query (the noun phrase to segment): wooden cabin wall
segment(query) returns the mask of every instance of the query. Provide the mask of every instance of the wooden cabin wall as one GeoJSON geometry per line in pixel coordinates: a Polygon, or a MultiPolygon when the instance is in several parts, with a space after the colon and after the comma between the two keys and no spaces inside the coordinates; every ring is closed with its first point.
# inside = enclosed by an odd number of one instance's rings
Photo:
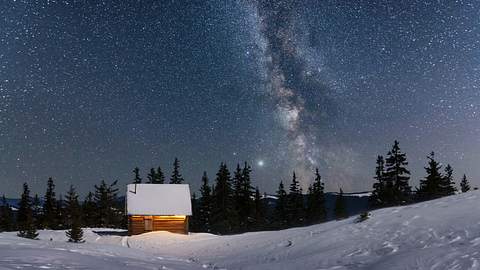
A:
{"type": "Polygon", "coordinates": [[[168,231],[174,233],[184,234],[188,234],[188,217],[184,218],[173,217],[165,216],[152,216],[154,217],[149,216],[145,217],[146,216],[129,216],[128,221],[129,219],[128,226],[128,231],[129,235],[135,235],[147,232],[145,229],[145,219],[153,219],[153,231],[168,231]]]}
{"type": "Polygon", "coordinates": [[[137,235],[145,232],[144,216],[129,216],[128,219],[128,234],[131,235],[137,235]]]}

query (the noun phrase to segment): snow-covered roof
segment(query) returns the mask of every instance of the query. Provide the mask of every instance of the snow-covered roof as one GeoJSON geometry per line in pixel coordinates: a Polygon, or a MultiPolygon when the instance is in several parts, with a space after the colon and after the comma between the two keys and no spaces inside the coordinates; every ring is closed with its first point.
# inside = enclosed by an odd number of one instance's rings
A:
{"type": "Polygon", "coordinates": [[[129,184],[127,187],[127,215],[192,215],[189,184],[129,184]]]}

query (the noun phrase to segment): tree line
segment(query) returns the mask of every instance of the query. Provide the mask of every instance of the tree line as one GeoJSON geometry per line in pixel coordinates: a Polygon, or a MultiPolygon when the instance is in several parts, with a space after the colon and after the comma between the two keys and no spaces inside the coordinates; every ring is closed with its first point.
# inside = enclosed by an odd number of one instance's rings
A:
{"type": "MultiPolygon", "coordinates": [[[[324,186],[318,168],[312,176],[313,180],[305,195],[294,171],[287,191],[282,180],[279,184],[273,209],[269,206],[266,194],[262,195],[258,187],[252,186],[251,173],[251,167],[245,162],[243,166],[237,165],[232,175],[229,170],[226,163],[221,162],[214,181],[211,185],[206,172],[204,172],[201,180],[200,195],[198,199],[194,193],[192,200],[193,214],[190,223],[192,231],[220,234],[228,234],[262,230],[274,230],[313,224],[325,221],[327,217],[326,213],[324,186]]],[[[337,198],[336,209],[336,218],[346,217],[346,210],[344,198],[340,194],[337,198]]]]}
{"type": "Polygon", "coordinates": [[[16,215],[13,212],[11,206],[3,195],[0,210],[0,231],[11,231],[18,230],[18,236],[33,239],[38,237],[37,229],[67,230],[66,234],[69,240],[73,242],[81,242],[83,237],[82,227],[125,227],[125,220],[123,206],[117,197],[118,190],[116,181],[110,184],[103,181],[98,185],[94,185],[95,192],[89,192],[83,202],[79,201],[77,192],[72,185],[65,196],[56,196],[55,187],[53,178],[49,178],[47,182],[47,187],[42,203],[38,195],[31,197],[29,187],[27,183],[23,183],[23,190],[16,215]]]}
{"type": "MultiPolygon", "coordinates": [[[[274,230],[319,223],[327,220],[327,212],[325,200],[324,183],[318,169],[312,173],[313,182],[304,193],[294,171],[290,183],[279,182],[273,205],[266,195],[261,193],[258,187],[253,186],[251,176],[252,168],[246,161],[242,166],[238,163],[232,175],[226,163],[222,162],[212,184],[206,172],[202,174],[198,198],[193,192],[192,201],[193,215],[189,220],[191,230],[197,232],[207,232],[219,234],[228,234],[262,230],[274,230]]],[[[71,186],[66,196],[56,196],[53,178],[47,180],[47,188],[42,201],[37,194],[32,197],[28,186],[25,182],[17,213],[15,216],[4,195],[0,208],[0,231],[9,231],[18,230],[21,237],[37,238],[37,229],[66,229],[70,240],[76,242],[82,241],[82,227],[101,227],[126,228],[126,218],[124,212],[124,206],[118,195],[117,180],[109,184],[102,180],[99,185],[94,185],[94,192],[89,192],[83,201],[79,201],[75,188],[71,186]]],[[[377,156],[372,195],[369,200],[371,209],[400,205],[437,198],[454,194],[457,190],[454,183],[452,166],[448,165],[442,170],[442,165],[437,161],[433,152],[428,157],[428,163],[425,169],[427,174],[414,191],[409,183],[410,175],[406,154],[401,151],[397,140],[385,157],[377,156]]],[[[141,177],[140,170],[137,166],[133,171],[133,183],[163,184],[167,182],[161,167],[151,168],[145,181],[141,177]]],[[[346,201],[341,187],[336,197],[333,212],[336,219],[348,218],[346,201]]],[[[181,184],[185,181],[180,172],[180,161],[175,158],[169,184],[181,184]]],[[[461,193],[471,189],[467,178],[464,174],[460,184],[461,193]]]]}
{"type": "MultiPolygon", "coordinates": [[[[435,158],[435,153],[431,152],[427,158],[428,162],[425,168],[426,176],[421,180],[419,185],[414,191],[409,183],[410,177],[410,172],[407,168],[408,163],[406,153],[402,152],[399,146],[399,142],[395,141],[391,149],[387,154],[385,159],[383,156],[378,156],[376,161],[375,178],[376,182],[373,185],[373,191],[370,200],[372,208],[386,207],[406,204],[434,199],[455,194],[457,191],[453,177],[453,168],[447,163],[442,173],[442,166],[435,158]]],[[[470,190],[470,183],[464,174],[460,184],[460,192],[466,192],[470,190]]]]}

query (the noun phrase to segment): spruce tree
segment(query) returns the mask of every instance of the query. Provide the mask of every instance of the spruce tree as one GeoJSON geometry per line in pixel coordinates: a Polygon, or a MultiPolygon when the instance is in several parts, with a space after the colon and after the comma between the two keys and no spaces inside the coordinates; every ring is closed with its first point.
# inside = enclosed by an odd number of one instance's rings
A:
{"type": "Polygon", "coordinates": [[[383,156],[380,155],[377,157],[376,164],[375,174],[374,179],[377,181],[373,185],[373,190],[372,195],[369,199],[371,206],[376,207],[381,207],[395,204],[392,202],[393,196],[393,183],[390,181],[386,181],[385,176],[385,170],[384,166],[385,164],[383,156]]]}
{"type": "Polygon", "coordinates": [[[252,224],[254,212],[254,202],[251,197],[255,194],[255,190],[251,183],[251,173],[252,171],[250,166],[245,161],[242,171],[242,182],[240,195],[243,207],[239,208],[242,210],[238,213],[243,217],[244,222],[246,226],[244,229],[249,230],[252,224]]]}
{"type": "Polygon", "coordinates": [[[82,223],[81,218],[81,211],[80,206],[78,200],[78,196],[73,186],[71,186],[65,198],[65,210],[66,222],[67,228],[69,228],[66,232],[66,236],[68,237],[68,241],[76,243],[83,242],[83,231],[81,227],[82,223]]]}
{"type": "Polygon", "coordinates": [[[156,178],[156,183],[159,184],[164,184],[165,180],[165,177],[163,171],[162,172],[160,165],[157,169],[156,178]]]}
{"type": "Polygon", "coordinates": [[[14,228],[13,216],[13,212],[5,197],[5,195],[3,195],[1,200],[0,213],[0,231],[12,231],[14,228]]]}
{"type": "Polygon", "coordinates": [[[324,221],[326,218],[325,200],[324,189],[324,184],[321,179],[321,177],[317,168],[315,172],[315,177],[313,183],[309,188],[307,198],[307,219],[308,223],[312,224],[324,221]]]}
{"type": "Polygon", "coordinates": [[[179,171],[179,161],[176,157],[173,164],[173,171],[170,180],[170,184],[181,184],[185,181],[184,180],[179,171]]]}
{"type": "Polygon", "coordinates": [[[447,196],[454,195],[456,191],[455,184],[453,178],[453,169],[450,164],[447,164],[444,175],[441,180],[440,185],[440,195],[443,196],[447,196]]]}
{"type": "Polygon", "coordinates": [[[289,193],[287,197],[287,206],[286,206],[288,222],[290,226],[296,226],[303,225],[305,220],[304,219],[304,208],[303,197],[299,182],[297,179],[295,172],[293,172],[292,183],[290,184],[289,193]]]}
{"type": "Polygon", "coordinates": [[[119,225],[121,212],[118,208],[116,203],[118,190],[116,186],[117,181],[115,181],[109,185],[104,181],[102,180],[99,186],[95,185],[94,201],[97,207],[97,225],[101,227],[116,227],[119,225]]]}
{"type": "Polygon", "coordinates": [[[277,201],[275,207],[274,215],[273,219],[274,227],[278,228],[279,229],[286,228],[288,225],[287,203],[287,196],[288,196],[285,190],[283,182],[281,181],[279,185],[278,189],[276,193],[277,197],[277,201]]]}
{"type": "Polygon", "coordinates": [[[387,157],[385,161],[385,169],[384,180],[387,187],[393,186],[392,197],[392,201],[391,199],[393,205],[404,204],[409,202],[411,198],[411,188],[409,184],[410,176],[410,171],[405,167],[409,164],[406,159],[406,154],[402,152],[399,146],[399,142],[395,141],[390,152],[388,152],[387,157]]]}
{"type": "Polygon", "coordinates": [[[86,197],[83,203],[82,208],[84,226],[89,227],[95,227],[97,224],[97,206],[94,200],[94,194],[91,192],[89,192],[86,197]]]}
{"type": "Polygon", "coordinates": [[[242,215],[245,206],[243,204],[242,189],[243,183],[242,169],[238,163],[235,171],[234,171],[232,180],[233,196],[234,210],[235,214],[232,218],[232,222],[234,226],[232,229],[236,232],[240,232],[246,230],[247,217],[244,215],[242,215]]]}
{"type": "Polygon", "coordinates": [[[233,192],[231,180],[230,173],[225,163],[221,163],[219,170],[217,174],[215,186],[213,192],[213,200],[214,202],[212,212],[212,220],[211,224],[213,233],[219,233],[223,234],[232,232],[234,224],[233,223],[235,216],[235,212],[233,198],[233,192]]]}
{"type": "Polygon", "coordinates": [[[199,226],[199,230],[205,232],[211,232],[212,228],[211,229],[212,206],[212,192],[211,188],[209,184],[209,180],[206,172],[204,172],[201,180],[202,184],[200,190],[201,196],[199,200],[198,220],[199,226]]]}
{"type": "Polygon", "coordinates": [[[142,182],[142,178],[140,176],[140,169],[137,167],[136,166],[132,172],[134,173],[134,177],[133,182],[135,184],[140,184],[142,182]]]}
{"type": "Polygon", "coordinates": [[[254,203],[252,199],[253,193],[254,191],[251,185],[251,180],[250,175],[251,171],[251,167],[245,162],[243,169],[237,163],[237,168],[234,174],[234,193],[236,208],[235,206],[238,222],[238,226],[240,231],[248,231],[252,226],[254,210],[254,203]]]}
{"type": "Polygon", "coordinates": [[[156,183],[156,172],[154,168],[151,168],[150,171],[147,176],[148,181],[147,183],[153,184],[151,183],[156,183]]]}
{"type": "Polygon", "coordinates": [[[346,203],[343,191],[340,187],[340,191],[336,198],[334,210],[334,214],[336,219],[343,219],[348,217],[346,206],[346,203]]]}
{"type": "Polygon", "coordinates": [[[193,232],[199,232],[200,230],[200,226],[198,218],[199,216],[199,206],[197,197],[195,191],[191,196],[192,216],[188,219],[189,225],[189,230],[193,232]]]}
{"type": "Polygon", "coordinates": [[[425,169],[427,173],[427,175],[424,179],[420,180],[419,190],[418,188],[417,194],[420,200],[428,200],[437,198],[442,196],[441,193],[441,185],[443,177],[440,171],[442,166],[435,160],[434,152],[431,152],[430,156],[426,157],[429,159],[428,165],[425,169]]]}
{"type": "Polygon", "coordinates": [[[257,230],[264,230],[267,224],[266,213],[266,207],[262,198],[258,187],[255,188],[254,199],[254,229],[257,230]]]}
{"type": "Polygon", "coordinates": [[[36,232],[35,224],[33,216],[32,203],[29,189],[27,183],[23,183],[23,192],[21,196],[21,199],[19,203],[19,207],[17,215],[17,222],[19,231],[17,235],[21,237],[32,239],[36,239],[38,235],[37,230],[36,232]]]}
{"type": "Polygon", "coordinates": [[[461,192],[464,193],[469,191],[470,189],[470,185],[468,180],[465,174],[464,174],[460,184],[461,192]]]}
{"type": "Polygon", "coordinates": [[[55,191],[54,192],[55,186],[52,177],[50,177],[47,182],[47,189],[44,197],[43,212],[43,227],[47,229],[55,229],[58,227],[57,224],[57,205],[55,191]]]}
{"type": "Polygon", "coordinates": [[[32,201],[33,218],[35,223],[35,227],[38,229],[38,228],[42,228],[43,212],[41,202],[39,197],[36,193],[32,201]]]}

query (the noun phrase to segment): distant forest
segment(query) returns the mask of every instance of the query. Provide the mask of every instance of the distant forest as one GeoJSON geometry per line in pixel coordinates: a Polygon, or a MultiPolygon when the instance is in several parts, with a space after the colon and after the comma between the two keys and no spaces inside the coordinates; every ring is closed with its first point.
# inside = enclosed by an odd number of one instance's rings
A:
{"type": "MultiPolygon", "coordinates": [[[[193,216],[189,219],[191,232],[206,232],[218,234],[233,234],[251,231],[284,229],[292,227],[311,225],[327,221],[326,196],[324,190],[324,184],[317,168],[312,174],[313,181],[306,192],[302,190],[294,171],[290,183],[279,182],[273,206],[267,195],[261,193],[259,189],[252,184],[251,167],[247,162],[237,165],[232,174],[225,163],[221,163],[212,184],[205,171],[201,179],[201,186],[199,192],[192,195],[193,216]]],[[[48,178],[46,191],[42,199],[37,195],[31,196],[28,184],[24,183],[18,209],[14,209],[3,195],[0,207],[0,231],[18,231],[20,237],[37,238],[37,229],[65,229],[70,241],[82,242],[82,227],[127,228],[123,197],[118,196],[117,182],[108,183],[102,180],[81,202],[72,185],[64,198],[56,196],[54,178],[48,178]]],[[[406,154],[400,150],[398,141],[395,141],[390,151],[385,156],[378,156],[374,175],[375,181],[367,210],[402,205],[439,198],[470,190],[470,185],[466,175],[462,178],[457,189],[453,177],[453,169],[449,164],[443,168],[435,158],[434,151],[427,158],[426,175],[414,191],[410,185],[410,172],[407,168],[408,164],[406,154]]],[[[162,168],[151,168],[145,180],[141,177],[139,167],[133,170],[132,183],[141,183],[162,184],[167,183],[162,168]]],[[[348,217],[346,200],[341,188],[335,199],[333,212],[335,220],[348,217]]],[[[180,161],[175,158],[168,184],[182,184],[184,180],[180,172],[180,161]]],[[[368,218],[368,213],[363,213],[361,217],[368,218]]]]}

